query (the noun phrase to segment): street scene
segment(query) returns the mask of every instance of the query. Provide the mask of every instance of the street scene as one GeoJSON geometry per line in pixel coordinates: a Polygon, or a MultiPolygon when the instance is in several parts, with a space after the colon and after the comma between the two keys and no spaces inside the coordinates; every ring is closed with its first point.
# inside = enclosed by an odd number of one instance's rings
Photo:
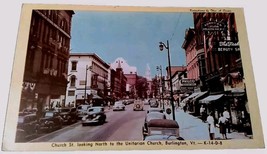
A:
{"type": "Polygon", "coordinates": [[[30,22],[30,26],[21,97],[19,105],[17,129],[15,142],[63,142],[126,141],[177,140],[240,140],[253,139],[253,134],[250,117],[249,102],[247,97],[245,79],[240,50],[237,26],[234,13],[180,12],[108,12],[65,10],[33,10],[30,22]]]}

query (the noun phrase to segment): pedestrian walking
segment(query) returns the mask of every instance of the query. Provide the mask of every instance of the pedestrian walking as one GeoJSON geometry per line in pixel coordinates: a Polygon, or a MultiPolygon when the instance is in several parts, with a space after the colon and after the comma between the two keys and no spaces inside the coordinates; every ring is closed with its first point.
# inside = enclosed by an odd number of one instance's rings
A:
{"type": "Polygon", "coordinates": [[[215,132],[215,126],[214,119],[211,112],[210,114],[209,112],[209,114],[206,121],[207,121],[208,125],[209,133],[210,140],[214,140],[215,132]]]}
{"type": "Polygon", "coordinates": [[[224,108],[223,117],[227,118],[226,119],[226,123],[225,124],[226,128],[228,131],[228,133],[231,133],[230,128],[230,121],[231,123],[230,118],[230,114],[227,109],[228,108],[224,108]]]}
{"type": "Polygon", "coordinates": [[[206,114],[204,113],[206,113],[205,110],[204,106],[202,105],[201,104],[200,111],[200,115],[203,122],[205,122],[206,118],[206,114]]]}
{"type": "Polygon", "coordinates": [[[220,119],[219,117],[218,123],[220,131],[220,135],[221,134],[223,139],[227,139],[226,131],[226,127],[225,122],[226,124],[226,118],[222,115],[224,114],[220,114],[220,119]]]}

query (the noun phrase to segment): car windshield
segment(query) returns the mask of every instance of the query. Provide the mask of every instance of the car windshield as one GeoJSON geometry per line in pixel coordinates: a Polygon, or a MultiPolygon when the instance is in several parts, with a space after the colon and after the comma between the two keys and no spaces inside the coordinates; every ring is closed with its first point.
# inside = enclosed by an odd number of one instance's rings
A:
{"type": "Polygon", "coordinates": [[[147,116],[147,121],[149,121],[153,119],[165,119],[165,117],[163,113],[155,112],[150,112],[152,113],[148,113],[147,116]]]}
{"type": "Polygon", "coordinates": [[[100,112],[101,110],[101,108],[90,108],[89,107],[88,112],[100,112]]]}
{"type": "Polygon", "coordinates": [[[122,105],[122,102],[115,102],[114,106],[115,104],[115,106],[122,105]]]}
{"type": "Polygon", "coordinates": [[[76,109],[82,110],[86,110],[90,107],[86,105],[84,106],[83,104],[82,106],[78,106],[78,108],[76,109]]]}
{"type": "Polygon", "coordinates": [[[152,135],[176,135],[176,129],[155,129],[151,128],[150,133],[152,135]]]}
{"type": "Polygon", "coordinates": [[[45,115],[45,117],[53,117],[53,112],[46,112],[45,115]]]}

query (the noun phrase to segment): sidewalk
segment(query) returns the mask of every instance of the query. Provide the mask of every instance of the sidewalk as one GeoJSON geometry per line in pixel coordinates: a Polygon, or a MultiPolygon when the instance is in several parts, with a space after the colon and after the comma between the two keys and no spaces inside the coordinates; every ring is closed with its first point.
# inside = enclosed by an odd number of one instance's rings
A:
{"type": "MultiPolygon", "coordinates": [[[[188,113],[186,113],[182,110],[181,109],[177,109],[175,113],[175,117],[180,127],[180,135],[186,140],[209,140],[208,124],[203,122],[202,121],[202,120],[188,113]]],[[[238,132],[230,132],[232,133],[227,133],[227,136],[228,140],[245,139],[250,139],[250,137],[245,136],[244,133],[238,132]]],[[[219,139],[218,140],[222,139],[222,136],[219,131],[219,128],[216,128],[215,131],[215,139],[219,139]]],[[[168,115],[167,118],[171,118],[171,115],[168,115]]]]}

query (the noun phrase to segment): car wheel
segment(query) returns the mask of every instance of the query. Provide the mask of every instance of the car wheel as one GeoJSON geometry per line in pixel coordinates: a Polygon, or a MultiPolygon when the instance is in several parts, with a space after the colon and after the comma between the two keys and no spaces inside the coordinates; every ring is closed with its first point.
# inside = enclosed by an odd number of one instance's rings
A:
{"type": "Polygon", "coordinates": [[[176,138],[179,140],[184,140],[184,138],[180,137],[176,138]]]}

